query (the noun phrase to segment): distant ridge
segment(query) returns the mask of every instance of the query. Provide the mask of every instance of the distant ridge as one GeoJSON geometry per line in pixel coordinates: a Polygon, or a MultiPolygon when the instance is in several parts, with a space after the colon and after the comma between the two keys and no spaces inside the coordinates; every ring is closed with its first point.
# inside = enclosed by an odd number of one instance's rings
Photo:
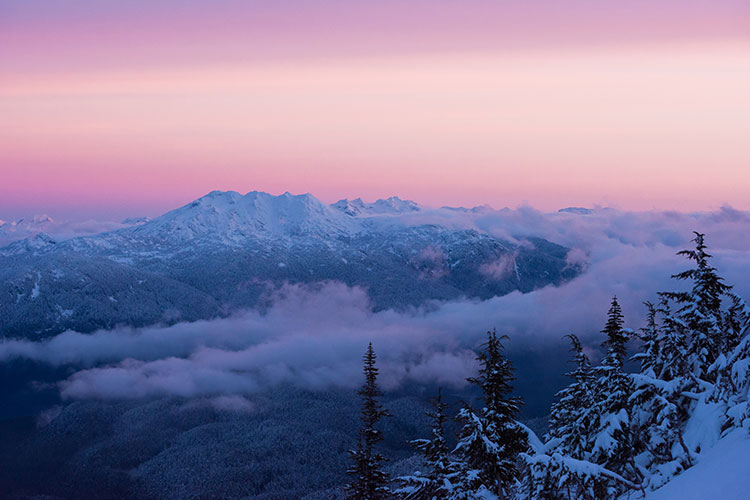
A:
{"type": "Polygon", "coordinates": [[[594,210],[588,208],[578,207],[569,207],[558,210],[559,213],[569,213],[579,215],[590,215],[594,213],[594,210]]]}
{"type": "MultiPolygon", "coordinates": [[[[366,203],[360,199],[342,200],[328,206],[310,194],[275,196],[262,192],[215,191],[154,219],[139,219],[119,229],[94,235],[59,240],[42,233],[0,248],[0,336],[44,337],[68,329],[87,331],[123,324],[134,326],[212,318],[245,308],[263,307],[276,290],[285,283],[312,283],[335,281],[365,289],[375,309],[416,307],[433,300],[452,300],[464,297],[484,299],[516,291],[527,292],[574,278],[582,268],[567,261],[568,249],[540,238],[527,238],[520,242],[505,240],[477,230],[444,226],[429,218],[429,223],[419,222],[423,208],[411,201],[393,197],[366,203]]],[[[488,208],[468,210],[478,215],[488,208]]]]}

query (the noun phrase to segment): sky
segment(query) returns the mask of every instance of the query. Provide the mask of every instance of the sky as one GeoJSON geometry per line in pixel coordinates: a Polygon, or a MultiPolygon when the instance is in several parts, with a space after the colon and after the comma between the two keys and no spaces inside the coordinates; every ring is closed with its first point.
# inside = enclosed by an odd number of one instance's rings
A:
{"type": "Polygon", "coordinates": [[[110,218],[159,214],[214,190],[311,193],[328,202],[360,196],[367,200],[396,195],[430,205],[533,206],[547,211],[569,206],[610,205],[629,210],[668,209],[687,211],[713,209],[726,205],[750,210],[750,4],[745,0],[575,1],[380,1],[98,0],[1,0],[0,5],[0,220],[45,213],[61,219],[110,218]]]}

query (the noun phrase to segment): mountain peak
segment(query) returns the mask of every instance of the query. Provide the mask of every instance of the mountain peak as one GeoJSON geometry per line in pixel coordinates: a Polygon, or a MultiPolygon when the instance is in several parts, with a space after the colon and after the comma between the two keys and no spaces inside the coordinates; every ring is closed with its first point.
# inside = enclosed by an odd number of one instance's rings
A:
{"type": "Polygon", "coordinates": [[[45,214],[37,214],[32,217],[31,222],[35,224],[55,223],[54,222],[54,220],[49,216],[45,214]]]}
{"type": "Polygon", "coordinates": [[[379,199],[372,203],[365,203],[360,197],[353,200],[343,199],[331,205],[333,208],[351,216],[366,215],[378,215],[391,214],[395,215],[404,213],[420,211],[421,209],[418,204],[410,200],[403,200],[396,196],[392,196],[385,199],[379,199]]]}
{"type": "Polygon", "coordinates": [[[373,208],[381,213],[398,213],[415,212],[420,210],[419,206],[416,202],[409,200],[403,200],[396,196],[392,196],[386,199],[377,199],[372,205],[373,208]]]}
{"type": "Polygon", "coordinates": [[[25,218],[21,218],[14,221],[6,221],[0,220],[0,226],[5,225],[12,227],[31,226],[45,225],[54,224],[54,220],[49,216],[45,214],[37,214],[29,219],[25,218]]]}
{"type": "Polygon", "coordinates": [[[167,235],[179,239],[201,239],[216,240],[225,244],[239,245],[251,238],[289,238],[300,235],[328,236],[353,230],[351,225],[341,213],[325,205],[309,193],[295,195],[288,192],[276,196],[260,191],[251,191],[244,195],[234,191],[214,191],[186,205],[149,222],[134,228],[140,234],[167,235]]]}
{"type": "Polygon", "coordinates": [[[201,197],[203,198],[207,198],[226,197],[234,195],[239,195],[241,194],[233,190],[229,190],[225,191],[221,190],[214,190],[201,197]]]}
{"type": "Polygon", "coordinates": [[[335,203],[331,205],[334,208],[343,212],[348,215],[352,216],[356,216],[362,213],[366,209],[366,205],[361,198],[357,198],[353,200],[342,199],[335,203]]]}
{"type": "Polygon", "coordinates": [[[216,202],[227,201],[229,202],[243,196],[241,194],[235,191],[226,191],[214,190],[203,196],[197,199],[192,202],[193,204],[198,203],[214,203],[216,202]]]}

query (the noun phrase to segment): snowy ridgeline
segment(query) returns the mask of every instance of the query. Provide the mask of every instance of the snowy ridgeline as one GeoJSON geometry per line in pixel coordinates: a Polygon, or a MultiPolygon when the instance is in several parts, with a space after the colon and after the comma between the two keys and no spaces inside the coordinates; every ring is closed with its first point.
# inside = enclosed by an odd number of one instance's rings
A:
{"type": "Polygon", "coordinates": [[[502,239],[486,232],[440,224],[429,217],[420,218],[421,208],[415,203],[394,198],[368,203],[356,200],[327,205],[310,195],[272,195],[261,193],[214,192],[153,220],[137,221],[121,229],[83,237],[56,239],[43,233],[0,248],[0,336],[45,337],[70,329],[85,333],[122,324],[137,326],[215,318],[246,308],[262,307],[284,283],[318,283],[331,280],[366,289],[375,309],[408,308],[433,300],[453,300],[463,297],[487,299],[516,291],[527,292],[549,285],[559,285],[581,273],[583,262],[568,260],[568,249],[540,238],[502,239]]]}
{"type": "Polygon", "coordinates": [[[571,335],[575,368],[569,375],[573,382],[559,393],[550,413],[548,433],[541,439],[516,419],[520,402],[511,396],[512,370],[495,332],[489,332],[488,340],[479,356],[480,376],[469,380],[484,393],[484,407],[480,410],[465,406],[456,417],[462,425],[458,443],[451,452],[446,445],[444,429],[446,406],[438,396],[433,402],[431,438],[412,442],[425,461],[420,471],[396,479],[397,487],[392,489],[379,466],[381,460],[373,448],[380,436],[375,424],[384,411],[373,401],[378,392],[372,383],[363,389],[363,427],[353,466],[348,499],[385,499],[394,493],[405,500],[485,500],[508,499],[568,500],[724,498],[728,499],[749,498],[750,426],[750,310],[711,266],[703,235],[696,233],[696,249],[678,252],[693,261],[696,266],[673,277],[691,283],[689,292],[661,292],[658,306],[647,302],[648,324],[637,333],[624,327],[624,318],[616,298],[612,300],[607,322],[603,330],[605,357],[598,366],[592,366],[577,337],[571,335]],[[624,372],[628,341],[638,338],[641,350],[633,359],[641,364],[638,373],[624,372]]]}

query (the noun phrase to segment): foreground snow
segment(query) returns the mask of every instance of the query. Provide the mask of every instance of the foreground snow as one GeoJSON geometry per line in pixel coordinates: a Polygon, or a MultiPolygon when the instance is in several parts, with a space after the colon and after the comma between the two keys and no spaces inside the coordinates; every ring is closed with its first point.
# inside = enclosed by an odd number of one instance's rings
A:
{"type": "Polygon", "coordinates": [[[665,486],[646,495],[646,500],[704,500],[714,498],[720,498],[724,500],[742,500],[750,498],[750,476],[748,472],[750,463],[750,437],[745,429],[737,429],[719,441],[710,449],[700,456],[699,463],[674,478],[665,486]]]}

